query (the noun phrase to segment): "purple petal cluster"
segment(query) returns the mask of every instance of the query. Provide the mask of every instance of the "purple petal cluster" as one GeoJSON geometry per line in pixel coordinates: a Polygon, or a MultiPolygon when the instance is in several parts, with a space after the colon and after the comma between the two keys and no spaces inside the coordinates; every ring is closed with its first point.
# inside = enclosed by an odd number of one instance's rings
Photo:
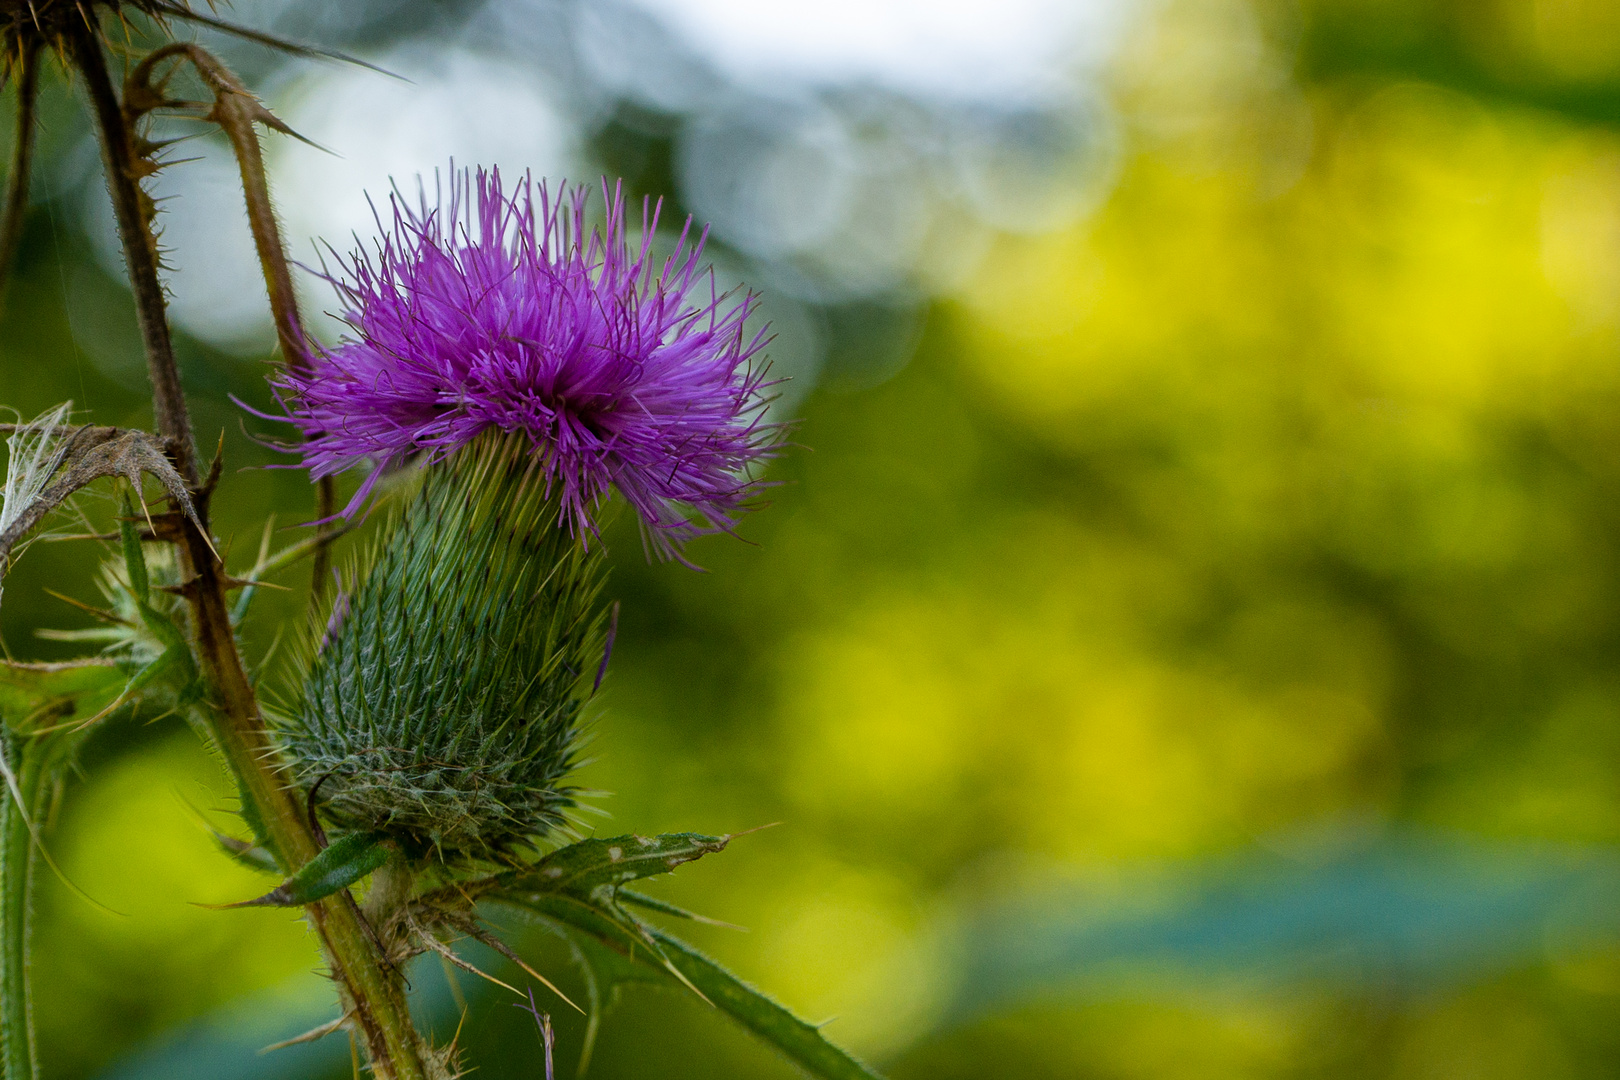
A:
{"type": "Polygon", "coordinates": [[[593,228],[587,188],[562,186],[556,197],[527,177],[508,196],[496,170],[452,173],[449,199],[412,208],[394,195],[392,231],[370,252],[357,252],[327,276],[340,295],[351,334],[334,348],[318,352],[305,370],[286,370],[277,377],[277,389],[305,439],[301,461],[316,479],[370,460],[375,467],[346,513],[356,511],[386,468],[418,457],[436,462],[491,429],[526,437],[561,505],[560,523],[585,537],[594,532],[594,512],[613,485],[637,509],[653,548],[667,558],[692,536],[731,528],[754,486],[749,467],[771,452],[777,429],[764,422],[764,374],[751,362],[765,342],[763,331],[747,336],[743,326],[756,301],[719,295],[700,259],[706,233],[692,241],[689,220],[672,254],[659,263],[650,251],[659,211],[644,204],[639,242],[627,237],[622,189],[602,184],[606,224],[593,228]]]}

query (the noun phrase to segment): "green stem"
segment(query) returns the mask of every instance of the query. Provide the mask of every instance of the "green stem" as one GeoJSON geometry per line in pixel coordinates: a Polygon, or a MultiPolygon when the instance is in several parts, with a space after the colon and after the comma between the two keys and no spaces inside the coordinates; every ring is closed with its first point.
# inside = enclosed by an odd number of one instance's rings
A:
{"type": "Polygon", "coordinates": [[[26,742],[0,723],[0,748],[27,805],[20,806],[10,790],[0,792],[0,1080],[32,1080],[36,1072],[36,1052],[32,1022],[32,1002],[29,981],[32,883],[35,855],[29,822],[38,820],[41,803],[36,755],[24,753],[26,742]]]}
{"type": "MultiPolygon", "coordinates": [[[[211,735],[239,781],[248,812],[256,818],[279,861],[289,872],[309,862],[320,851],[267,730],[236,645],[226,602],[227,580],[204,534],[182,517],[177,548],[181,558],[199,662],[212,688],[211,735]]],[[[70,41],[73,63],[84,76],[102,146],[106,177],[115,212],[151,376],[158,430],[170,443],[178,471],[198,494],[196,508],[206,528],[209,492],[198,488],[197,458],[166,319],[156,247],[138,180],[146,165],[135,153],[133,135],[110,79],[100,45],[89,27],[79,28],[70,41]]],[[[433,1080],[444,1075],[410,1022],[399,974],[376,953],[350,900],[334,896],[303,909],[323,943],[328,964],[353,1027],[367,1051],[374,1075],[385,1080],[433,1080]]]]}

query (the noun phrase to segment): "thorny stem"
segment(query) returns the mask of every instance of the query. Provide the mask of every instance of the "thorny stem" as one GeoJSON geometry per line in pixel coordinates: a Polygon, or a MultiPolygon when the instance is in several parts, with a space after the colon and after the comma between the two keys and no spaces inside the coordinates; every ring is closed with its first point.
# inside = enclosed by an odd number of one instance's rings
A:
{"type": "Polygon", "coordinates": [[[5,286],[16,254],[26,216],[35,134],[34,116],[38,81],[38,49],[37,45],[25,48],[16,61],[18,104],[16,139],[7,188],[4,213],[0,220],[0,300],[3,300],[5,286]]]}
{"type": "Polygon", "coordinates": [[[0,1077],[4,1080],[33,1080],[37,1067],[29,988],[33,843],[29,822],[38,818],[37,755],[24,753],[24,740],[0,724],[0,747],[19,787],[31,804],[24,808],[10,792],[0,792],[0,1077]]]}
{"type": "Polygon", "coordinates": [[[85,78],[102,147],[104,168],[136,306],[137,319],[153,388],[155,420],[158,432],[174,442],[175,466],[189,485],[195,487],[199,479],[196,449],[165,314],[165,303],[158,275],[158,252],[147,220],[149,201],[137,186],[142,172],[94,31],[89,26],[75,26],[69,40],[73,62],[85,78]]]}
{"type": "MultiPolygon", "coordinates": [[[[279,226],[271,199],[253,108],[258,103],[234,86],[217,89],[213,118],[227,134],[236,153],[249,222],[262,269],[284,362],[296,370],[307,370],[310,364],[307,341],[298,309],[297,298],[279,226]]],[[[335,512],[335,480],[329,476],[318,481],[316,515],[318,533],[329,532],[335,512]]],[[[326,590],[330,545],[320,545],[313,556],[311,586],[314,602],[318,603],[326,590]]]]}
{"type": "MultiPolygon", "coordinates": [[[[262,122],[290,134],[290,130],[277,120],[215,56],[193,43],[176,42],[156,50],[135,67],[127,79],[123,111],[127,128],[133,133],[141,115],[169,103],[159,87],[152,86],[152,75],[159,64],[174,57],[189,61],[215,97],[214,106],[206,118],[218,124],[231,143],[237,160],[247,216],[264,278],[279,345],[285,364],[299,372],[309,369],[308,340],[299,314],[297,297],[278,222],[270,196],[257,124],[262,122]]],[[[330,476],[318,481],[316,517],[320,534],[330,530],[335,511],[335,482],[330,476]]],[[[314,553],[312,579],[313,599],[318,603],[326,587],[330,547],[322,544],[314,553]]]]}
{"type": "MultiPolygon", "coordinates": [[[[209,715],[213,737],[240,782],[247,810],[256,816],[284,869],[304,866],[319,849],[280,767],[236,646],[226,603],[226,581],[203,533],[188,521],[181,521],[182,541],[178,543],[199,659],[213,691],[215,709],[209,715]]],[[[102,145],[104,164],[150,369],[159,432],[174,442],[177,469],[195,490],[198,484],[197,458],[165,316],[156,249],[137,180],[150,168],[138,156],[93,29],[76,27],[70,41],[71,60],[84,76],[102,145]]],[[[425,1068],[422,1041],[412,1027],[397,974],[383,967],[352,909],[336,897],[305,908],[307,918],[322,939],[331,972],[376,1076],[389,1080],[428,1080],[442,1071],[425,1068]]],[[[198,489],[197,509],[206,528],[209,492],[198,489]]]]}

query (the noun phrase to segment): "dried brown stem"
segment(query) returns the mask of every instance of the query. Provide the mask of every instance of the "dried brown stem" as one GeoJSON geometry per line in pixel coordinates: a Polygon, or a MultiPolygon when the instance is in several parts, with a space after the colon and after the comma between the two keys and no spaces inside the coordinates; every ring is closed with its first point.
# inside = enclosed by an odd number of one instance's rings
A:
{"type": "Polygon", "coordinates": [[[14,69],[17,87],[18,105],[16,140],[7,188],[4,213],[0,220],[0,300],[2,302],[26,218],[35,138],[35,110],[38,82],[38,45],[30,45],[16,60],[14,69]]]}
{"type": "Polygon", "coordinates": [[[199,530],[201,525],[194,503],[180,477],[156,440],[146,432],[119,428],[86,426],[72,430],[59,467],[60,477],[36,496],[0,535],[0,577],[4,576],[11,549],[48,514],[77,491],[98,479],[109,476],[123,476],[139,492],[142,472],[158,478],[173,501],[199,530]]]}
{"type": "Polygon", "coordinates": [[[73,63],[84,76],[103,153],[103,162],[124,255],[154,396],[154,411],[157,430],[172,441],[176,467],[189,486],[195,486],[199,479],[196,448],[165,315],[165,302],[158,274],[158,251],[149,223],[153,210],[150,199],[139,189],[139,181],[152,172],[150,167],[137,153],[131,131],[126,124],[98,40],[90,27],[75,27],[68,41],[73,63]]]}
{"type": "MultiPolygon", "coordinates": [[[[186,578],[196,649],[213,694],[212,733],[220,751],[237,775],[244,796],[265,830],[265,837],[282,866],[291,872],[319,853],[268,733],[236,645],[226,602],[227,579],[207,540],[208,491],[199,491],[195,501],[202,529],[182,517],[178,549],[186,578]]],[[[197,457],[166,321],[155,242],[150,229],[150,205],[138,185],[152,167],[140,157],[93,30],[88,26],[74,31],[68,43],[71,60],[84,77],[102,146],[106,175],[128,268],[152,379],[159,432],[173,444],[177,470],[195,492],[198,480],[197,457]]],[[[375,1075],[390,1080],[429,1080],[443,1074],[437,1067],[430,1070],[421,1039],[412,1028],[397,975],[387,972],[350,909],[334,897],[304,909],[323,942],[329,966],[358,1037],[365,1045],[375,1075]]]]}
{"type": "Polygon", "coordinates": [[[215,97],[213,107],[205,118],[218,124],[230,141],[237,158],[249,223],[264,275],[279,343],[286,363],[298,371],[308,367],[306,348],[290,271],[270,197],[255,123],[263,123],[289,135],[292,131],[267,110],[216,57],[194,43],[176,42],[155,50],[131,71],[126,81],[123,109],[126,124],[133,131],[137,122],[154,109],[182,104],[169,98],[153,80],[154,71],[167,60],[180,59],[190,63],[215,97]]]}

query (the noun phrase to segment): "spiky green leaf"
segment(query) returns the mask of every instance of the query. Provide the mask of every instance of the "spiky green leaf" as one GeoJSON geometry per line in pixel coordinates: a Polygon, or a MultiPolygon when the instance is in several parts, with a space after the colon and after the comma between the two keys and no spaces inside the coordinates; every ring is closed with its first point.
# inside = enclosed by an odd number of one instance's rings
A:
{"type": "Polygon", "coordinates": [[[558,849],[513,881],[539,881],[546,891],[587,894],[600,885],[617,886],[630,881],[671,872],[680,865],[723,850],[732,838],[689,833],[645,837],[629,835],[606,839],[588,839],[558,849]]]}
{"type": "Polygon", "coordinates": [[[503,877],[503,884],[489,898],[541,918],[567,938],[585,974],[592,1016],[580,1069],[585,1068],[602,1012],[613,1004],[621,987],[637,982],[690,989],[732,1018],[811,1075],[826,1080],[880,1080],[878,1074],[829,1041],[813,1026],[691,947],[630,913],[621,900],[689,917],[689,913],[638,894],[623,895],[619,887],[626,882],[668,872],[682,864],[723,849],[731,837],[673,834],[651,837],[630,836],[584,841],[559,850],[528,871],[503,877]]]}
{"type": "Polygon", "coordinates": [[[234,908],[249,907],[295,907],[317,902],[353,884],[382,866],[396,849],[387,838],[375,833],[350,833],[333,842],[302,868],[275,889],[258,898],[226,906],[234,908]]]}

